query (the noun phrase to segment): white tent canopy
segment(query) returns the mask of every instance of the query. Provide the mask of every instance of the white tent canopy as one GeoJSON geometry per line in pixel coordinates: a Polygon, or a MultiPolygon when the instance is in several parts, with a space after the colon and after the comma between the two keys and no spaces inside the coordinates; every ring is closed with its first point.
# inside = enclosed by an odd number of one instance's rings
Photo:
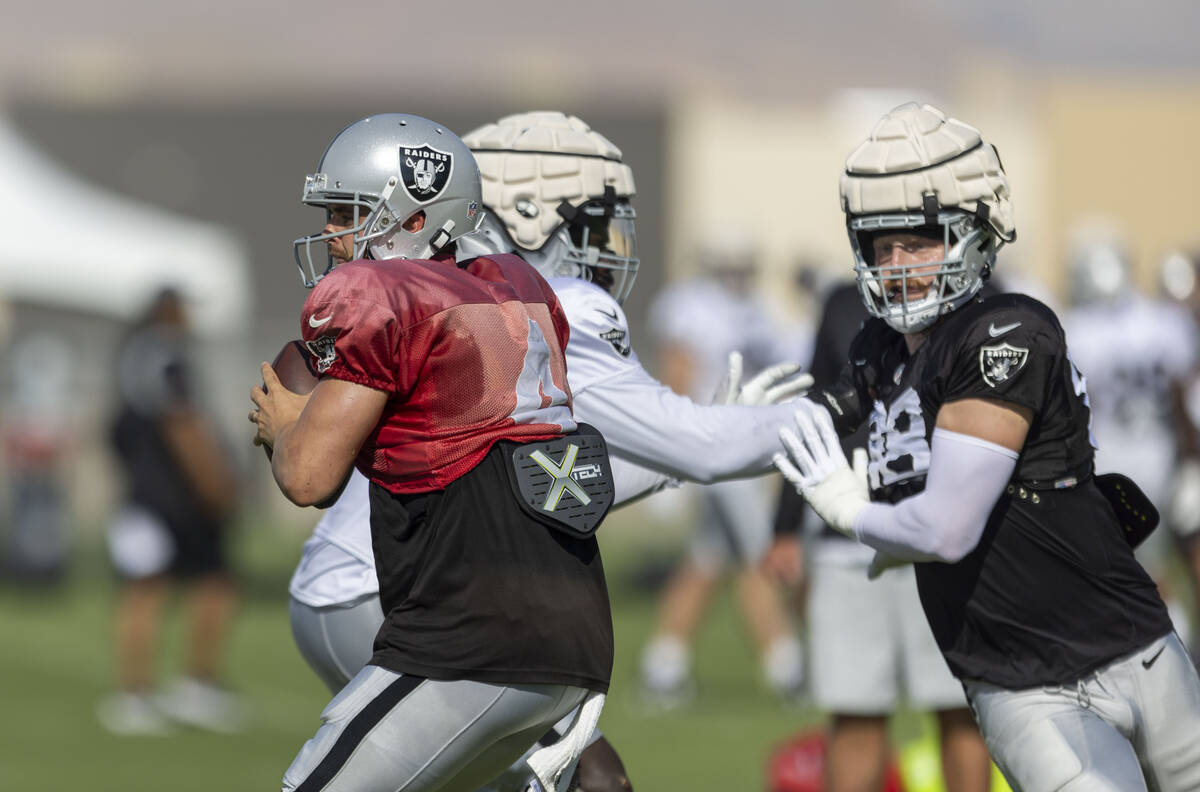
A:
{"type": "Polygon", "coordinates": [[[0,249],[0,297],[127,319],[140,314],[153,294],[166,285],[177,289],[185,298],[197,332],[210,336],[241,335],[247,330],[251,286],[244,247],[225,228],[188,219],[104,190],[79,179],[25,140],[7,120],[0,116],[0,173],[4,173],[5,189],[0,190],[0,213],[10,224],[6,242],[0,249]]]}

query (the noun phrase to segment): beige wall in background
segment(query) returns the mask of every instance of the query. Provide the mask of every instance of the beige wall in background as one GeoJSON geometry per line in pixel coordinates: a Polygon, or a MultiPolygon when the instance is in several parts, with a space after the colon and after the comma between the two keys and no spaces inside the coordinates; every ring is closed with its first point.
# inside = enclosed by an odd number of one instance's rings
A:
{"type": "Polygon", "coordinates": [[[983,130],[997,144],[1018,192],[1017,219],[1021,244],[1003,255],[1000,266],[1026,273],[1038,272],[1031,262],[1044,258],[1036,249],[1043,235],[1038,222],[1044,215],[1040,174],[1042,144],[1027,113],[995,110],[972,114],[957,105],[914,91],[845,91],[820,104],[798,107],[766,106],[709,98],[681,102],[672,113],[669,148],[667,238],[668,278],[679,279],[698,273],[695,251],[704,244],[726,244],[747,238],[755,241],[761,253],[762,285],[781,312],[800,309],[789,279],[799,257],[818,261],[829,278],[852,278],[852,260],[838,198],[838,183],[846,156],[884,112],[912,97],[935,102],[983,130]]]}
{"type": "Polygon", "coordinates": [[[1068,251],[1071,229],[1077,222],[1104,215],[1123,225],[1128,237],[1140,286],[1157,291],[1158,268],[1164,254],[1175,246],[1195,244],[1200,237],[1200,148],[1197,144],[1197,132],[1200,128],[1200,84],[1193,82],[1165,83],[1161,78],[1144,81],[1098,82],[1094,78],[1087,80],[1057,79],[1043,89],[1042,103],[1047,143],[1047,174],[1053,186],[1054,202],[1049,206],[1052,250],[1061,261],[1068,251]]]}
{"type": "MultiPolygon", "coordinates": [[[[1111,81],[1022,74],[1014,69],[995,67],[967,71],[953,98],[920,96],[980,129],[999,150],[1013,189],[1019,241],[1001,253],[998,272],[1035,295],[1061,304],[1066,294],[1065,262],[1073,229],[1081,222],[1102,217],[1112,218],[1128,235],[1140,286],[1157,291],[1158,266],[1165,252],[1200,240],[1200,152],[1194,140],[1200,125],[1200,82],[1162,83],[1161,79],[1111,81]]],[[[761,105],[711,97],[681,101],[672,113],[668,176],[667,265],[670,279],[696,274],[695,251],[702,243],[754,239],[761,250],[762,284],[783,311],[795,308],[788,277],[798,257],[816,258],[832,276],[849,276],[850,257],[837,198],[837,182],[846,155],[881,113],[918,92],[842,91],[823,103],[800,106],[761,105]]]]}

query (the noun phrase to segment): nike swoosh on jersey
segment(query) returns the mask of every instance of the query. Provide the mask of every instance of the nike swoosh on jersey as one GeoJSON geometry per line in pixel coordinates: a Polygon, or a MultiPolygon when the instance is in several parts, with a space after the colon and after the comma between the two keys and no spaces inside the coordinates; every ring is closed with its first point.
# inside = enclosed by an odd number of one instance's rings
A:
{"type": "Polygon", "coordinates": [[[606,311],[607,310],[597,308],[596,310],[603,315],[610,318],[614,321],[618,321],[618,316],[616,312],[606,311]]]}
{"type": "Polygon", "coordinates": [[[990,337],[997,337],[1006,333],[1020,326],[1021,322],[1018,321],[1011,324],[998,327],[993,323],[989,326],[988,332],[990,337]]]}
{"type": "Polygon", "coordinates": [[[331,313],[329,316],[319,320],[313,315],[309,316],[308,323],[311,328],[318,328],[329,322],[333,318],[331,313]]]}
{"type": "Polygon", "coordinates": [[[1164,643],[1151,657],[1142,660],[1142,664],[1145,669],[1149,669],[1156,661],[1166,648],[1164,643]]]}

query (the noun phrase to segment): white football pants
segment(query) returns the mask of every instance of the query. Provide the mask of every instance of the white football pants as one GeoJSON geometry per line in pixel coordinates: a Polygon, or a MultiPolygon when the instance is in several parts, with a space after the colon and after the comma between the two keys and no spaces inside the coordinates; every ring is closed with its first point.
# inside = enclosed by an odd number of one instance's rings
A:
{"type": "Polygon", "coordinates": [[[992,757],[1016,792],[1183,792],[1200,790],[1200,678],[1179,638],[1173,632],[1067,686],[1050,686],[1014,691],[977,681],[965,681],[966,691],[992,757]]]}

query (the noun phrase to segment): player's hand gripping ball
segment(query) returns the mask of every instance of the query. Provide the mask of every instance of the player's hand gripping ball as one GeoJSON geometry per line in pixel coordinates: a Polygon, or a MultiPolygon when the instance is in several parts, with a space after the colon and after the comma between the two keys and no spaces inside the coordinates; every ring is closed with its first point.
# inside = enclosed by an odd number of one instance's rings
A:
{"type": "Polygon", "coordinates": [[[288,390],[301,395],[311,393],[320,378],[312,365],[310,354],[302,341],[293,340],[284,345],[271,364],[282,385],[288,390]]]}
{"type": "MultiPolygon", "coordinates": [[[[286,343],[271,363],[271,367],[277,376],[282,387],[298,395],[307,395],[313,390],[319,380],[319,376],[313,367],[310,355],[302,340],[293,340],[286,343]]],[[[269,461],[272,457],[274,451],[270,445],[262,444],[269,461]]],[[[265,382],[262,386],[264,392],[269,391],[265,382]]],[[[250,420],[255,421],[253,412],[250,420]]]]}

